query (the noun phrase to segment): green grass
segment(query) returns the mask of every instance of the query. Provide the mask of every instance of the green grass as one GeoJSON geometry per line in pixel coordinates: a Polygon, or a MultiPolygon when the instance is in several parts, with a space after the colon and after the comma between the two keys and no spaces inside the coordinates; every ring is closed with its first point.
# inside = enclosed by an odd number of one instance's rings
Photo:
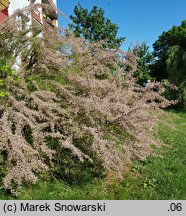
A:
{"type": "MultiPolygon", "coordinates": [[[[36,185],[24,188],[18,199],[70,199],[68,200],[75,199],[186,199],[186,113],[173,113],[169,112],[170,116],[162,115],[162,120],[157,129],[155,134],[167,145],[155,150],[160,156],[149,156],[144,162],[134,162],[129,170],[125,173],[122,181],[119,181],[113,177],[109,179],[95,179],[90,182],[80,186],[76,185],[74,186],[65,184],[59,181],[53,182],[39,181],[36,185]],[[173,127],[169,127],[170,124],[173,127]]],[[[4,192],[2,188],[0,191],[0,199],[12,199],[13,197],[4,192]]]]}

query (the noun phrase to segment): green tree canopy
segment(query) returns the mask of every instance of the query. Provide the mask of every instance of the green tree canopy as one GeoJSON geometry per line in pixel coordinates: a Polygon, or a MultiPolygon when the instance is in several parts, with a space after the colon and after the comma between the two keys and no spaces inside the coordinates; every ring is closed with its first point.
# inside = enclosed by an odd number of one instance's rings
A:
{"type": "Polygon", "coordinates": [[[138,78],[140,84],[142,84],[148,80],[152,80],[153,78],[151,72],[151,66],[154,61],[154,58],[152,54],[149,50],[149,46],[144,42],[140,43],[142,44],[138,44],[134,46],[129,47],[129,51],[131,51],[139,58],[137,63],[138,63],[137,67],[137,71],[133,74],[138,78]]]}
{"type": "Polygon", "coordinates": [[[104,10],[95,6],[93,8],[89,13],[87,9],[86,9],[81,6],[79,2],[78,5],[76,5],[74,9],[74,14],[76,15],[71,15],[70,18],[72,22],[69,26],[70,30],[72,30],[74,33],[76,37],[83,37],[90,42],[96,41],[106,40],[106,46],[110,48],[118,48],[124,40],[124,37],[117,37],[118,27],[117,25],[113,23],[108,19],[104,17],[104,10]]]}
{"type": "Polygon", "coordinates": [[[180,26],[174,26],[168,31],[161,34],[158,39],[153,45],[154,51],[154,55],[157,59],[155,63],[153,68],[153,72],[155,76],[158,80],[164,79],[168,79],[172,82],[178,85],[183,82],[186,78],[186,20],[184,20],[181,24],[180,26]]]}
{"type": "MultiPolygon", "coordinates": [[[[154,56],[156,57],[156,61],[154,65],[153,66],[153,70],[152,72],[155,77],[159,80],[163,79],[167,79],[172,83],[176,84],[179,88],[177,99],[179,99],[181,105],[186,109],[186,20],[183,20],[180,26],[174,26],[168,31],[161,34],[158,39],[153,45],[154,49],[154,56]]],[[[175,92],[173,95],[174,95],[175,98],[175,92]]]]}

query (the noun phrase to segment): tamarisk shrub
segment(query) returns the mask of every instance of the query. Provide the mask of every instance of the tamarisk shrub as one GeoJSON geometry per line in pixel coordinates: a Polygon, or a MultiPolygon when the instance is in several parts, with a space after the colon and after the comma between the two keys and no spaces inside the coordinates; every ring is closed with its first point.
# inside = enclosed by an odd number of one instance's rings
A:
{"type": "Polygon", "coordinates": [[[19,75],[23,71],[22,76],[26,77],[28,76],[37,74],[42,72],[46,74],[49,70],[50,73],[58,71],[65,63],[65,58],[61,58],[61,53],[58,51],[62,44],[61,43],[62,41],[57,29],[50,25],[46,23],[42,25],[35,21],[30,16],[31,13],[36,11],[45,9],[46,11],[51,7],[44,4],[32,4],[32,5],[23,9],[18,9],[8,20],[1,24],[1,30],[0,34],[1,38],[0,43],[0,62],[15,66],[19,69],[19,75]]]}
{"type": "Polygon", "coordinates": [[[20,67],[16,74],[20,78],[18,82],[12,82],[10,94],[1,99],[0,114],[0,154],[5,168],[2,181],[3,187],[17,196],[25,182],[34,184],[38,179],[40,173],[47,172],[58,179],[68,175],[69,180],[74,174],[70,169],[76,168],[74,161],[78,160],[83,172],[84,167],[93,171],[98,176],[102,174],[98,170],[103,170],[104,175],[114,171],[116,175],[121,176],[125,166],[133,158],[144,159],[151,151],[151,144],[159,146],[160,142],[152,136],[151,131],[156,122],[156,118],[153,112],[176,102],[169,101],[162,96],[164,89],[161,83],[154,82],[146,88],[139,86],[133,76],[137,66],[137,58],[130,53],[126,53],[120,50],[113,50],[105,49],[104,42],[94,43],[87,43],[84,39],[76,38],[69,33],[65,36],[61,36],[58,30],[46,24],[45,26],[32,25],[25,28],[16,28],[19,24],[16,19],[16,15],[22,16],[42,6],[36,5],[16,12],[10,19],[0,26],[0,36],[4,39],[0,41],[0,61],[14,67],[17,58],[21,57],[20,67]],[[60,83],[61,74],[68,81],[65,85],[60,83]],[[131,70],[127,72],[121,65],[130,65],[131,70]],[[118,144],[117,137],[121,136],[120,132],[125,134],[118,144]],[[72,157],[68,157],[70,151],[72,157]],[[64,167],[67,162],[68,167],[64,167]]]}

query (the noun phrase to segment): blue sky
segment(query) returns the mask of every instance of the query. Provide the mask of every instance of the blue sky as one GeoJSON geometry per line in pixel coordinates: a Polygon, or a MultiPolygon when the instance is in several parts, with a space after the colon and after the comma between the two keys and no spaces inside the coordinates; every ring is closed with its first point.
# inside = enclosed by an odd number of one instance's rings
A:
{"type": "Polygon", "coordinates": [[[144,41],[151,47],[151,46],[162,32],[170,29],[174,25],[180,25],[182,20],[186,19],[186,0],[58,0],[58,6],[61,11],[66,15],[66,18],[60,17],[59,22],[60,26],[67,27],[69,22],[70,22],[69,15],[73,14],[73,10],[75,5],[77,5],[78,1],[80,2],[82,6],[87,8],[90,10],[95,5],[103,8],[105,12],[105,17],[110,19],[114,23],[116,23],[119,27],[118,36],[122,36],[126,37],[126,42],[122,45],[122,49],[127,49],[130,43],[134,44],[138,41],[140,43],[144,41]]]}

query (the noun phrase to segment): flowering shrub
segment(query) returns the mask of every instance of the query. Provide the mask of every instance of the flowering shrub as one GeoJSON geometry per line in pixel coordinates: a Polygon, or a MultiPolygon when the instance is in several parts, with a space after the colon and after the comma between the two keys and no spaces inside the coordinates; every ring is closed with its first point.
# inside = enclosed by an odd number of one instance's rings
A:
{"type": "MultiPolygon", "coordinates": [[[[3,187],[17,195],[22,185],[26,182],[35,183],[40,173],[47,172],[58,178],[66,175],[73,175],[69,161],[79,160],[82,167],[87,164],[86,169],[90,168],[97,176],[102,175],[99,171],[103,170],[104,175],[113,172],[121,177],[125,166],[134,157],[143,160],[151,151],[151,144],[157,145],[161,143],[152,136],[151,131],[156,121],[154,110],[158,110],[176,102],[169,101],[162,96],[164,89],[161,83],[154,82],[146,88],[139,86],[133,76],[137,66],[137,58],[130,53],[126,53],[120,50],[109,50],[104,48],[104,42],[95,43],[91,44],[80,38],[76,38],[72,35],[60,36],[57,30],[49,26],[42,27],[32,26],[27,29],[11,29],[12,23],[16,23],[14,15],[4,25],[0,26],[0,33],[9,43],[0,42],[0,54],[4,49],[9,57],[9,64],[13,65],[17,56],[22,56],[22,61],[17,75],[21,78],[19,84],[15,83],[8,97],[0,107],[0,152],[6,170],[3,176],[3,187]],[[120,132],[125,132],[122,142],[117,143],[117,136],[121,136],[120,132]],[[121,65],[130,65],[131,71],[127,73],[121,65]],[[64,76],[67,84],[61,84],[59,76],[64,76]],[[16,45],[14,40],[15,36],[21,42],[16,45]],[[70,153],[73,157],[65,157],[70,153]],[[29,36],[28,32],[32,33],[33,37],[29,36]],[[65,162],[69,167],[65,168],[65,162]]],[[[27,8],[22,11],[17,11],[20,15],[34,8],[27,8]]]]}

